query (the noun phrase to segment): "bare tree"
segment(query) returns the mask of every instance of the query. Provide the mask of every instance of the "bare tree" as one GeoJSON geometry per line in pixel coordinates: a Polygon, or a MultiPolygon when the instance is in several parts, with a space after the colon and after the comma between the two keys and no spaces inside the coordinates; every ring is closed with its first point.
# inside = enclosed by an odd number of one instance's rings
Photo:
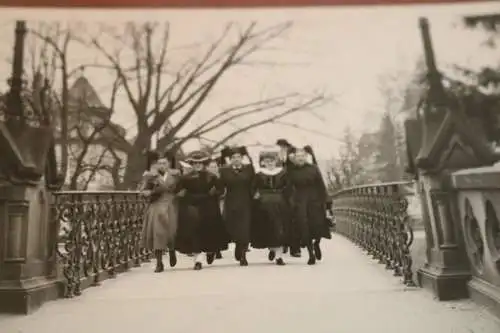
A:
{"type": "Polygon", "coordinates": [[[375,150],[373,145],[374,143],[373,137],[365,135],[358,138],[353,134],[351,128],[346,126],[342,140],[342,146],[337,157],[330,160],[326,173],[327,186],[330,192],[334,192],[346,188],[363,184],[372,183],[376,181],[367,166],[372,164],[372,160],[375,150]]]}
{"type": "Polygon", "coordinates": [[[29,29],[29,39],[28,46],[33,74],[38,73],[43,76],[51,92],[51,110],[58,110],[58,115],[54,114],[55,124],[59,131],[59,135],[58,142],[61,148],[61,174],[67,175],[69,156],[67,139],[68,135],[69,80],[72,75],[77,72],[78,68],[69,68],[68,58],[69,48],[72,38],[72,31],[58,23],[49,24],[41,23],[35,28],[29,29]]]}
{"type": "Polygon", "coordinates": [[[181,138],[179,134],[201,109],[208,97],[217,85],[230,70],[240,65],[252,65],[252,55],[289,31],[292,24],[288,22],[261,29],[253,22],[244,27],[231,23],[227,24],[218,38],[207,46],[199,57],[190,57],[178,67],[174,66],[170,54],[171,49],[169,45],[171,30],[169,23],[163,25],[150,23],[142,24],[127,23],[122,32],[113,27],[102,26],[98,34],[87,39],[86,45],[93,47],[106,59],[107,63],[117,74],[121,81],[124,92],[135,114],[137,125],[137,133],[126,148],[127,158],[127,165],[124,177],[124,186],[132,186],[139,180],[143,166],[144,150],[149,149],[154,134],[161,133],[157,141],[157,149],[177,149],[186,141],[215,130],[237,118],[261,113],[264,119],[253,122],[222,139],[220,145],[243,132],[293,113],[311,109],[325,103],[326,99],[322,94],[316,94],[309,98],[297,93],[292,93],[259,101],[255,101],[223,110],[181,138]],[[126,64],[124,60],[127,55],[133,57],[132,64],[126,64]]]}
{"type": "MultiPolygon", "coordinates": [[[[254,65],[258,63],[252,56],[278,38],[285,35],[292,25],[288,22],[261,29],[253,22],[242,28],[233,23],[226,25],[218,38],[205,47],[201,55],[197,57],[192,56],[178,66],[173,63],[171,53],[174,48],[169,45],[171,30],[169,24],[125,24],[122,31],[105,25],[99,25],[98,33],[91,35],[85,27],[76,29],[58,24],[43,24],[30,30],[31,34],[42,46],[33,47],[33,64],[44,70],[49,81],[55,105],[53,109],[58,110],[57,125],[62,154],[61,158],[63,173],[67,173],[69,160],[81,161],[71,178],[71,188],[80,183],[86,184],[81,179],[82,172],[91,177],[103,168],[113,173],[112,178],[123,187],[133,187],[142,172],[144,151],[149,149],[153,137],[157,135],[157,149],[178,149],[188,140],[200,137],[242,118],[259,115],[219,140],[213,148],[221,146],[243,133],[252,129],[277,120],[295,112],[309,111],[327,102],[328,98],[319,92],[309,96],[293,92],[257,101],[252,101],[223,110],[184,135],[179,135],[201,109],[207,98],[228,71],[240,65],[254,65]],[[77,140],[69,134],[76,131],[69,125],[70,99],[69,92],[71,79],[87,67],[112,69],[118,78],[120,89],[125,95],[134,112],[137,124],[135,137],[129,140],[118,130],[119,126],[110,121],[110,115],[104,115],[90,133],[77,133],[80,142],[79,151],[70,151],[68,140],[77,140]],[[76,42],[89,47],[104,59],[105,63],[79,64],[70,68],[69,63],[71,45],[76,42]],[[92,163],[84,158],[88,151],[84,146],[101,145],[103,154],[114,155],[114,167],[94,165],[103,162],[97,157],[92,163]],[[120,151],[126,155],[126,167],[119,155],[120,151]],[[124,179],[119,176],[119,169],[125,167],[124,179]],[[125,61],[127,57],[132,58],[132,64],[125,61]]],[[[112,113],[115,107],[109,106],[112,113]]]]}
{"type": "MultiPolygon", "coordinates": [[[[87,105],[85,100],[73,101],[70,96],[71,82],[88,67],[100,67],[95,63],[71,65],[72,51],[71,45],[79,40],[77,31],[70,25],[65,25],[57,23],[47,23],[31,24],[29,31],[27,44],[28,54],[28,78],[34,81],[44,81],[43,86],[45,99],[44,104],[47,110],[51,114],[56,135],[56,142],[60,149],[60,171],[64,177],[70,177],[70,188],[75,189],[88,186],[89,179],[84,180],[82,174],[87,173],[92,179],[101,169],[109,169],[109,172],[116,173],[123,165],[115,151],[118,148],[123,146],[124,139],[107,133],[114,126],[110,121],[120,80],[115,80],[109,110],[98,113],[87,105]],[[115,156],[115,165],[121,164],[120,168],[101,165],[101,159],[96,159],[97,165],[87,160],[89,147],[99,143],[103,149],[103,154],[115,156]],[[75,167],[70,174],[69,165],[72,161],[75,167]],[[89,110],[89,114],[84,113],[89,110]],[[84,127],[87,131],[82,131],[84,127]]],[[[119,178],[115,173],[112,178],[119,182],[119,178]]]]}

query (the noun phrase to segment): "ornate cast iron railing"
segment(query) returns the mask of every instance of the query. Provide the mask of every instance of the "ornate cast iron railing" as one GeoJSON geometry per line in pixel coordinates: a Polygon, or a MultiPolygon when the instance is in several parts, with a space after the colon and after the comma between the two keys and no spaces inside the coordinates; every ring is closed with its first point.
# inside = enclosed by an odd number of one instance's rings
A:
{"type": "Polygon", "coordinates": [[[59,243],[57,251],[59,258],[65,297],[79,296],[84,288],[98,285],[103,279],[115,277],[119,273],[140,265],[143,261],[149,261],[150,253],[140,248],[140,241],[144,211],[146,207],[145,201],[141,199],[138,192],[90,192],[68,191],[54,193],[53,216],[60,225],[59,243]]]}
{"type": "Polygon", "coordinates": [[[402,276],[404,285],[414,286],[410,248],[414,238],[413,232],[407,210],[408,204],[405,188],[411,186],[412,182],[395,182],[355,187],[342,190],[332,195],[333,213],[336,223],[337,232],[347,237],[360,246],[381,263],[385,265],[386,269],[392,269],[395,276],[402,276]]]}

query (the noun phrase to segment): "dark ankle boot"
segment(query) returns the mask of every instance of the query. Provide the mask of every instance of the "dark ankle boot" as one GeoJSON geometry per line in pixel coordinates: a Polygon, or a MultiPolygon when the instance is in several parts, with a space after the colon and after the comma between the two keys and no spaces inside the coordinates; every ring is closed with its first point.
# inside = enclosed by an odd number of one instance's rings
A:
{"type": "Polygon", "coordinates": [[[313,245],[308,245],[307,247],[309,258],[307,264],[310,265],[315,265],[316,263],[316,259],[313,247],[313,245]]]}
{"type": "Polygon", "coordinates": [[[156,265],[155,270],[156,273],[159,273],[164,271],[164,265],[162,259],[163,254],[162,250],[155,250],[156,265]]]}
{"type": "Polygon", "coordinates": [[[161,262],[157,262],[157,264],[154,271],[156,273],[160,273],[164,271],[164,264],[161,262]]]}
{"type": "Polygon", "coordinates": [[[202,268],[202,264],[200,262],[196,262],[194,266],[194,270],[201,270],[202,268]]]}
{"type": "Polygon", "coordinates": [[[301,257],[301,248],[298,246],[294,246],[290,247],[290,254],[292,257],[299,258],[301,257]]]}
{"type": "Polygon", "coordinates": [[[236,244],[235,248],[235,252],[234,253],[235,259],[236,261],[240,261],[241,260],[242,252],[243,252],[242,249],[241,245],[237,244],[236,244]]]}
{"type": "Polygon", "coordinates": [[[177,263],[177,259],[175,250],[170,250],[169,253],[169,261],[170,267],[175,267],[177,263]]]}
{"type": "Polygon", "coordinates": [[[274,260],[276,256],[276,254],[274,250],[270,250],[268,256],[268,260],[270,261],[274,261],[274,260]]]}
{"type": "Polygon", "coordinates": [[[276,264],[280,266],[282,266],[286,265],[283,259],[282,258],[278,258],[277,260],[276,258],[276,264]]]}
{"type": "Polygon", "coordinates": [[[222,259],[222,256],[221,251],[217,251],[216,255],[216,259],[222,259]]]}
{"type": "Polygon", "coordinates": [[[320,246],[320,240],[316,240],[314,243],[314,250],[315,258],[320,261],[322,258],[322,252],[320,246]]]}
{"type": "Polygon", "coordinates": [[[243,249],[241,254],[240,265],[241,266],[248,266],[248,262],[246,256],[246,249],[243,249]]]}
{"type": "Polygon", "coordinates": [[[207,260],[207,264],[210,265],[214,262],[215,258],[215,253],[207,253],[206,256],[207,260]]]}

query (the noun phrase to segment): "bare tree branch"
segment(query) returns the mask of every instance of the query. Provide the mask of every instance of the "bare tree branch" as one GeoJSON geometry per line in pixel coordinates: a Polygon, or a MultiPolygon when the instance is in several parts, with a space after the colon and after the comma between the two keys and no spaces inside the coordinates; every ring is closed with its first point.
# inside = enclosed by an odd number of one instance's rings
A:
{"type": "Polygon", "coordinates": [[[277,114],[259,121],[252,123],[242,127],[219,140],[217,144],[213,146],[214,150],[226,144],[230,140],[239,135],[250,130],[264,125],[270,123],[287,116],[293,113],[307,111],[316,108],[325,104],[328,100],[324,96],[320,95],[321,96],[316,96],[304,102],[292,107],[285,110],[277,114]]]}

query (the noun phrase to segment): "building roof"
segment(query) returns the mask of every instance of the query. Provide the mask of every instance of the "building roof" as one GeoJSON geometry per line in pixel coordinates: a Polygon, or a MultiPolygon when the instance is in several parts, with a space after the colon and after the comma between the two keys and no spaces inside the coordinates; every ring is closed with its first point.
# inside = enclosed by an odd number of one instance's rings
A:
{"type": "Polygon", "coordinates": [[[69,90],[69,97],[70,103],[78,103],[83,100],[88,107],[99,109],[103,108],[102,109],[106,108],[96,91],[85,76],[81,75],[72,85],[69,90]]]}
{"type": "MultiPolygon", "coordinates": [[[[101,99],[95,89],[85,76],[82,75],[78,78],[77,78],[68,91],[69,97],[69,107],[70,105],[69,114],[70,112],[69,118],[77,123],[69,126],[78,125],[83,120],[91,123],[96,120],[101,121],[111,116],[112,111],[103,104],[101,99]],[[85,102],[85,111],[81,113],[82,102],[85,102]]],[[[116,132],[121,136],[125,136],[126,130],[124,127],[117,124],[111,123],[109,126],[113,128],[103,130],[102,136],[106,136],[105,132],[109,132],[109,136],[114,136],[116,132]]]]}

